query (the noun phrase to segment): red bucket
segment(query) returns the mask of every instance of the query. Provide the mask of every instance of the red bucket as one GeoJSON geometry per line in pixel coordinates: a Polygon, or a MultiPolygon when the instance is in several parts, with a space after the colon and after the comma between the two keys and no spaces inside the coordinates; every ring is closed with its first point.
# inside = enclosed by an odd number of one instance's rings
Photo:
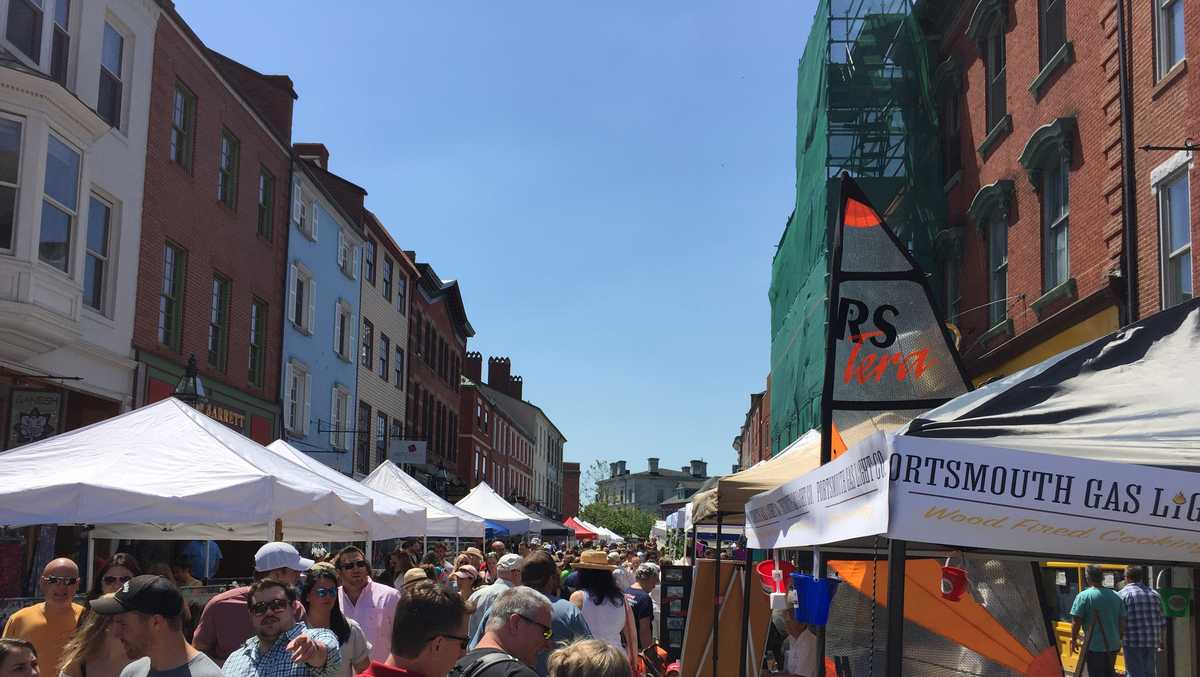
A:
{"type": "Polygon", "coordinates": [[[789,562],[785,561],[779,562],[779,569],[783,574],[777,582],[774,577],[774,573],[776,569],[776,561],[769,559],[758,563],[755,568],[767,593],[786,593],[788,588],[788,583],[791,574],[795,571],[795,567],[789,562]]]}
{"type": "Polygon", "coordinates": [[[946,565],[941,567],[941,572],[942,576],[940,585],[942,597],[950,601],[959,601],[965,593],[967,588],[967,572],[962,568],[946,565]]]}

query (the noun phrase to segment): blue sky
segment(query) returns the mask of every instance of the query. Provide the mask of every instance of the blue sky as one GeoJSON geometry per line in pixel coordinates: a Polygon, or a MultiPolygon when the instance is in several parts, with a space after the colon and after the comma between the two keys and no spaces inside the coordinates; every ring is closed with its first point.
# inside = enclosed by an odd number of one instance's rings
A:
{"type": "Polygon", "coordinates": [[[771,258],[794,199],[796,68],[814,8],[813,0],[785,2],[678,0],[615,2],[372,2],[332,3],[303,0],[175,0],[179,11],[208,45],[260,71],[289,74],[297,90],[293,141],[320,141],[331,149],[331,170],[367,188],[369,205],[405,249],[413,249],[444,278],[460,279],[468,314],[477,334],[469,346],[488,355],[508,355],[524,381],[524,397],[542,406],[567,437],[566,461],[627,460],[635,472],[657,455],[665,467],[678,468],[694,457],[709,461],[710,472],[727,472],[736,459],[731,445],[748,407],[749,393],[762,389],[769,366],[769,287],[771,258]]]}

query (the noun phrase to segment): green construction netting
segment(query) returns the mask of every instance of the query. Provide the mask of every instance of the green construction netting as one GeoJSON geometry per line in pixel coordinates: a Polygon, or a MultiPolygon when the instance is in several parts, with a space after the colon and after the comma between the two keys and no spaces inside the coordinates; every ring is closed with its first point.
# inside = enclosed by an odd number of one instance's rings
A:
{"type": "Polygon", "coordinates": [[[771,307],[771,423],[772,453],[778,452],[811,428],[819,428],[821,393],[824,378],[830,231],[836,205],[830,178],[844,171],[852,175],[931,278],[931,283],[940,298],[941,262],[934,251],[938,231],[945,227],[945,204],[931,66],[926,43],[908,0],[820,0],[797,72],[796,201],[774,258],[769,296],[771,307]]]}

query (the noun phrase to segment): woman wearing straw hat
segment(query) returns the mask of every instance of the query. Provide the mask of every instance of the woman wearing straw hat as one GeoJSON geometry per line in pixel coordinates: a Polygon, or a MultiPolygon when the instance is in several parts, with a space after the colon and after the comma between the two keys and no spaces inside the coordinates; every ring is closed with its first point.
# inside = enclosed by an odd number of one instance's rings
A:
{"type": "Polygon", "coordinates": [[[632,613],[624,594],[618,586],[613,576],[614,565],[609,565],[606,553],[598,550],[588,550],[583,552],[572,567],[579,573],[579,589],[572,593],[570,601],[580,608],[594,638],[602,640],[626,652],[631,665],[635,664],[637,652],[637,638],[632,613]],[[627,641],[623,643],[621,637],[622,631],[627,641]]]}

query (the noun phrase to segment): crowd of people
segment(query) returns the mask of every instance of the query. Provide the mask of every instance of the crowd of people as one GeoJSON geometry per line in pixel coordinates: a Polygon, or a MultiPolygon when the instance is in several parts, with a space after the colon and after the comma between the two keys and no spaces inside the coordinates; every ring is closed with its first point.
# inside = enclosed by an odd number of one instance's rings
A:
{"type": "Polygon", "coordinates": [[[388,567],[376,574],[362,549],[351,545],[317,561],[303,557],[291,543],[269,542],[255,553],[253,583],[217,593],[201,608],[189,609],[180,588],[201,584],[186,561],[171,567],[170,576],[142,572],[134,556],[118,552],[100,566],[81,603],[76,601],[82,578],[76,562],[62,557],[46,564],[40,582],[44,600],[14,613],[6,622],[0,642],[0,677],[350,677],[672,677],[679,672],[656,642],[653,593],[659,581],[656,543],[610,550],[555,547],[533,538],[514,547],[497,540],[484,551],[472,545],[453,555],[444,543],[432,543],[424,554],[419,541],[408,541],[388,555],[388,567]]]}

